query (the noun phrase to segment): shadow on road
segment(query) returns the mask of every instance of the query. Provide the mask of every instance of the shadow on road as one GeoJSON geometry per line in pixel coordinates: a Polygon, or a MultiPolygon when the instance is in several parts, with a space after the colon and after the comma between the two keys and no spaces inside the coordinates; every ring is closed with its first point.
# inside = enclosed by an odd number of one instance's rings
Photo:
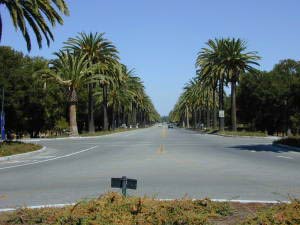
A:
{"type": "Polygon", "coordinates": [[[270,144],[258,144],[254,145],[240,145],[228,147],[230,148],[238,150],[252,151],[261,152],[267,152],[282,153],[286,152],[295,151],[289,149],[277,146],[270,144]]]}

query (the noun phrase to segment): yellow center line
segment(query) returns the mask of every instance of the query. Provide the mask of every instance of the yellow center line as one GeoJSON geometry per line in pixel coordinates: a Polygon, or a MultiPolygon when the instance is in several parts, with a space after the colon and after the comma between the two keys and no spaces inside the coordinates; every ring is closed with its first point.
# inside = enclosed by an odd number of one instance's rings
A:
{"type": "Polygon", "coordinates": [[[157,150],[156,153],[160,155],[165,153],[164,145],[162,143],[157,150]]]}
{"type": "Polygon", "coordinates": [[[165,128],[163,128],[161,135],[162,138],[166,138],[167,136],[167,129],[165,128]]]}

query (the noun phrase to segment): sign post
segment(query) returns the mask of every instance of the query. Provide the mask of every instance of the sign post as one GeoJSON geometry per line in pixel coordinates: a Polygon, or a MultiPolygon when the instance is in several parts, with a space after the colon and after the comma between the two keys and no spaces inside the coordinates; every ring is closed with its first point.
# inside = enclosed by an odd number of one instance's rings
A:
{"type": "Polygon", "coordinates": [[[137,187],[137,180],[135,179],[130,179],[125,176],[120,177],[122,178],[111,178],[111,187],[114,188],[118,188],[122,189],[122,193],[126,198],[127,193],[127,189],[136,189],[137,187]]]}
{"type": "Polygon", "coordinates": [[[224,110],[219,110],[219,116],[220,118],[224,118],[225,116],[224,110]]]}

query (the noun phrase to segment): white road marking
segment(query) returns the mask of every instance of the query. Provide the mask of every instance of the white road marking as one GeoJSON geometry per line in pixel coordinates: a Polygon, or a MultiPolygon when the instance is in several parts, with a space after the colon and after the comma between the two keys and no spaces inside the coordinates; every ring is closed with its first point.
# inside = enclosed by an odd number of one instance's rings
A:
{"type": "Polygon", "coordinates": [[[279,158],[291,159],[295,159],[294,158],[286,156],[276,156],[279,158]]]}
{"type": "Polygon", "coordinates": [[[85,149],[75,152],[65,155],[56,157],[43,160],[39,161],[31,162],[32,163],[27,163],[19,165],[4,167],[0,168],[0,170],[2,170],[7,169],[20,167],[30,165],[38,164],[46,162],[55,160],[64,158],[79,154],[85,152],[89,151],[98,147],[99,146],[93,146],[93,147],[85,149]]]}
{"type": "MultiPolygon", "coordinates": [[[[285,203],[289,204],[291,202],[289,201],[281,201],[263,200],[236,200],[218,199],[211,199],[212,201],[217,202],[234,202],[247,204],[248,203],[252,203],[271,204],[276,204],[285,203]]],[[[63,207],[75,205],[75,203],[67,203],[63,204],[54,204],[40,205],[24,207],[20,207],[23,208],[34,209],[49,208],[53,207],[54,208],[63,208],[63,207]]],[[[0,212],[5,212],[14,211],[18,209],[19,208],[2,208],[1,210],[0,208],[0,212]]],[[[159,201],[173,201],[177,199],[175,199],[156,199],[159,201]]],[[[195,201],[200,200],[202,199],[192,199],[192,201],[195,201]]]]}

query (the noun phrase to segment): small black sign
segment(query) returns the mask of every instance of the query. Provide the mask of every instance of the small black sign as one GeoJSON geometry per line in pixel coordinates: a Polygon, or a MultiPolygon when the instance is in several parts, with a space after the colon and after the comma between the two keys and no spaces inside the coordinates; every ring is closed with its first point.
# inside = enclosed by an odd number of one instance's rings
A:
{"type": "Polygon", "coordinates": [[[111,187],[114,188],[122,188],[122,178],[111,178],[111,187]]]}
{"type": "Polygon", "coordinates": [[[135,179],[127,179],[127,183],[126,187],[129,189],[137,189],[137,180],[135,179]]]}
{"type": "Polygon", "coordinates": [[[128,178],[124,176],[125,177],[119,178],[111,178],[111,187],[114,188],[122,188],[133,189],[137,189],[137,180],[135,179],[128,179],[128,178]],[[124,182],[124,187],[123,185],[124,182]]]}

